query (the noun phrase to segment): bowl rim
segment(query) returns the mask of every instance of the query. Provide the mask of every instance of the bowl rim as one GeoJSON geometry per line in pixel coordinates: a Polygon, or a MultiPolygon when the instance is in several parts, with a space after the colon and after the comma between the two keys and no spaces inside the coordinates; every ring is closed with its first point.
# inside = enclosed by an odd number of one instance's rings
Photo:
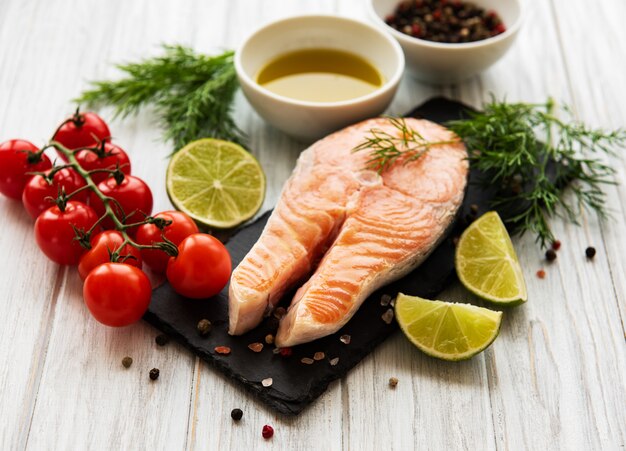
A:
{"type": "Polygon", "coordinates": [[[470,49],[489,46],[495,44],[516,34],[520,28],[525,18],[525,10],[523,6],[523,2],[519,0],[509,0],[516,3],[519,11],[519,13],[513,25],[507,27],[504,33],[491,37],[477,41],[462,43],[441,43],[426,40],[407,35],[393,28],[386,23],[382,17],[380,17],[374,9],[374,2],[377,0],[365,0],[369,15],[388,32],[398,40],[409,45],[416,45],[436,49],[455,50],[470,49]]]}
{"type": "Polygon", "coordinates": [[[234,62],[236,73],[248,86],[264,95],[280,102],[295,106],[321,108],[323,109],[357,105],[379,97],[395,89],[402,78],[405,68],[405,56],[397,40],[379,28],[367,22],[336,14],[317,14],[298,14],[271,21],[258,27],[245,38],[235,51],[234,62]],[[276,94],[258,83],[244,70],[242,60],[243,49],[259,34],[269,28],[276,27],[295,20],[323,20],[334,21],[338,23],[349,22],[370,29],[381,39],[387,42],[394,51],[397,63],[392,76],[380,87],[370,93],[353,99],[331,102],[317,102],[300,100],[276,94]]]}

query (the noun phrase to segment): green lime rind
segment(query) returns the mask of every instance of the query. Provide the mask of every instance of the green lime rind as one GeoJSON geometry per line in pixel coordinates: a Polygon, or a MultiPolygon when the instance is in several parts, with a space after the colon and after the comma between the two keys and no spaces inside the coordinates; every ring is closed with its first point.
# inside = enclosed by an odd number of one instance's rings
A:
{"type": "Polygon", "coordinates": [[[190,216],[200,224],[215,229],[231,229],[250,219],[259,211],[265,198],[266,178],[262,168],[254,156],[236,143],[214,139],[201,139],[189,143],[175,154],[170,161],[166,175],[166,191],[173,205],[190,216]]]}
{"type": "Polygon", "coordinates": [[[462,234],[457,245],[455,256],[455,266],[457,274],[462,284],[470,291],[482,299],[500,306],[515,306],[527,302],[527,290],[521,267],[508,233],[497,212],[493,211],[485,214],[472,223],[462,234]]]}
{"type": "Polygon", "coordinates": [[[451,361],[467,360],[483,351],[490,346],[498,335],[501,327],[502,312],[498,312],[468,304],[452,303],[429,300],[399,293],[397,297],[395,307],[396,318],[406,337],[419,349],[427,355],[440,359],[451,361]]]}

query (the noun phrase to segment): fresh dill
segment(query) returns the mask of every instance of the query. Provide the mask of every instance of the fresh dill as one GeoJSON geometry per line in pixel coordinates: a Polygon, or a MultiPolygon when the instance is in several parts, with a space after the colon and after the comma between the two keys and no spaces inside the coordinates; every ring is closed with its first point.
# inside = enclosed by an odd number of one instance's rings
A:
{"type": "Polygon", "coordinates": [[[415,160],[422,156],[431,146],[455,143],[459,140],[433,141],[429,141],[417,131],[407,126],[406,122],[404,118],[388,117],[388,119],[398,132],[394,134],[389,133],[381,129],[374,128],[369,131],[369,135],[365,137],[364,141],[353,149],[353,153],[364,150],[369,150],[371,154],[371,158],[367,161],[367,168],[376,171],[380,174],[386,170],[396,162],[401,157],[404,164],[415,160]]]}
{"type": "Polygon", "coordinates": [[[237,126],[232,116],[232,105],[238,84],[233,62],[233,51],[228,51],[215,57],[196,53],[190,48],[178,45],[163,45],[163,55],[136,62],[116,65],[126,75],[117,81],[96,81],[91,83],[91,88],[85,91],[75,101],[92,107],[103,106],[114,107],[116,115],[125,116],[136,113],[143,107],[152,104],[155,108],[163,128],[165,139],[173,142],[176,150],[193,140],[204,137],[211,137],[243,143],[244,135],[237,126]]]}
{"type": "MultiPolygon", "coordinates": [[[[615,155],[615,147],[626,145],[626,131],[621,129],[612,131],[591,128],[575,120],[568,107],[559,108],[551,98],[544,103],[536,104],[495,101],[485,104],[482,112],[470,112],[467,118],[448,122],[447,126],[463,140],[468,148],[470,165],[481,174],[480,182],[495,193],[490,207],[500,212],[514,233],[532,232],[541,246],[545,247],[555,239],[550,226],[550,219],[557,215],[577,224],[583,207],[594,212],[602,219],[607,217],[605,185],[615,184],[615,171],[605,160],[607,155],[615,155]]],[[[408,128],[403,120],[395,119],[391,122],[398,130],[399,139],[374,129],[356,150],[370,149],[372,157],[368,162],[368,168],[386,169],[404,154],[416,159],[434,143],[423,142],[423,137],[408,128]]]]}

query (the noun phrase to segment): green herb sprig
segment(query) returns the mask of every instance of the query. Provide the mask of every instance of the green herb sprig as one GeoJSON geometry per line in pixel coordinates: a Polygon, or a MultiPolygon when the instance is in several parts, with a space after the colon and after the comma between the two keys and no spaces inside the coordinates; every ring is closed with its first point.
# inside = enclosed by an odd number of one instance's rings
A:
{"type": "Polygon", "coordinates": [[[433,146],[438,145],[455,143],[459,140],[430,141],[425,138],[417,131],[407,126],[405,118],[388,117],[388,119],[398,131],[399,133],[391,134],[381,129],[374,128],[369,131],[369,135],[365,137],[364,141],[352,150],[354,152],[365,150],[371,151],[371,157],[367,162],[367,168],[376,171],[380,174],[386,170],[391,166],[402,156],[404,164],[417,159],[433,146]]]}
{"type": "Polygon", "coordinates": [[[212,137],[242,143],[245,136],[237,126],[232,116],[232,105],[238,84],[233,62],[233,52],[229,51],[217,56],[210,56],[196,53],[190,48],[178,45],[163,45],[163,55],[133,63],[120,64],[116,67],[125,73],[125,77],[115,81],[96,81],[91,83],[91,89],[84,91],[75,101],[92,107],[103,106],[114,107],[116,115],[126,116],[137,113],[141,108],[150,104],[154,105],[164,131],[164,139],[172,141],[177,150],[191,141],[203,137],[212,137]]]}
{"type": "MultiPolygon", "coordinates": [[[[615,155],[615,147],[626,145],[626,131],[621,129],[613,131],[594,129],[574,120],[571,111],[566,107],[561,108],[565,119],[558,118],[556,102],[550,99],[544,103],[536,104],[495,101],[485,104],[482,112],[471,112],[467,118],[445,124],[467,144],[471,166],[482,174],[481,183],[496,192],[490,207],[502,212],[514,233],[532,232],[541,246],[545,247],[555,239],[549,223],[552,216],[561,216],[577,224],[581,207],[597,213],[601,219],[607,218],[606,197],[602,187],[616,183],[614,179],[615,169],[603,161],[601,154],[615,155]]],[[[374,130],[356,149],[360,150],[369,149],[372,157],[367,166],[385,170],[404,154],[416,159],[433,144],[419,141],[419,153],[404,140],[391,139],[374,130]]],[[[391,121],[403,136],[414,136],[412,131],[407,132],[404,120],[391,121]]]]}

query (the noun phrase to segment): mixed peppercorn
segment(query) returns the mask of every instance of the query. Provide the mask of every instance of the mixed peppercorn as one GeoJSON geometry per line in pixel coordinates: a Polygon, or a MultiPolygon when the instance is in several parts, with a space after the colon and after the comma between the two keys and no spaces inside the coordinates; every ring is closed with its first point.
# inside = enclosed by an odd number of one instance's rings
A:
{"type": "Polygon", "coordinates": [[[458,0],[405,0],[398,5],[394,13],[386,17],[386,23],[393,28],[407,35],[417,38],[435,42],[448,43],[465,43],[483,40],[501,34],[507,30],[499,15],[494,11],[488,11],[470,2],[465,2],[458,0]]]}

